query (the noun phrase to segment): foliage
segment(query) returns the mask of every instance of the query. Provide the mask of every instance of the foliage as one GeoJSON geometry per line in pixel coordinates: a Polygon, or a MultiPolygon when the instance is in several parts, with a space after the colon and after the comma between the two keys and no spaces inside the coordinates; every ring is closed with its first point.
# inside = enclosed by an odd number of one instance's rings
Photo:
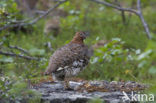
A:
{"type": "Polygon", "coordinates": [[[25,83],[22,76],[21,78],[21,76],[17,78],[17,77],[13,75],[14,76],[8,77],[4,77],[3,75],[0,79],[0,88],[1,88],[0,92],[1,102],[3,101],[5,103],[10,103],[12,101],[16,101],[18,103],[22,102],[23,100],[26,101],[31,101],[29,100],[38,102],[40,101],[40,97],[39,93],[38,93],[35,91],[28,89],[28,87],[26,81],[25,83]]]}
{"type": "Polygon", "coordinates": [[[91,100],[87,103],[106,103],[103,101],[99,98],[95,98],[91,100]]]}
{"type": "Polygon", "coordinates": [[[23,16],[19,14],[19,10],[17,8],[17,4],[13,1],[15,0],[1,0],[0,3],[0,27],[3,27],[1,26],[12,24],[20,20],[23,16]]]}
{"type": "MultiPolygon", "coordinates": [[[[155,67],[156,65],[154,64],[155,54],[153,47],[152,47],[148,45],[156,46],[152,43],[156,43],[153,41],[148,41],[151,43],[148,43],[147,49],[145,49],[142,53],[140,49],[126,48],[124,48],[124,46],[125,42],[121,41],[121,39],[117,38],[113,38],[111,41],[96,49],[95,48],[94,55],[90,62],[93,66],[93,64],[96,65],[88,68],[91,69],[94,74],[92,74],[90,78],[95,78],[104,79],[102,78],[117,80],[122,80],[123,78],[125,79],[128,77],[129,80],[131,76],[134,77],[144,77],[146,73],[146,76],[150,75],[155,75],[155,67]],[[112,72],[112,75],[111,75],[107,73],[109,70],[112,71],[114,71],[115,73],[112,72]],[[116,67],[117,68],[112,68],[112,67],[116,67]],[[111,70],[109,69],[111,68],[111,70]],[[154,58],[151,58],[152,57],[154,58]]],[[[132,78],[135,80],[136,80],[136,78],[132,78]]]]}

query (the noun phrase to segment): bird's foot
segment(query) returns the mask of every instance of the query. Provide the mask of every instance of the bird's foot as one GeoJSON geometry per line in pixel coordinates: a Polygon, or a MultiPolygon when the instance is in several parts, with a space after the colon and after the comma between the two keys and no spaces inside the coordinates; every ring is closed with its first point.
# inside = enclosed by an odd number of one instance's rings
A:
{"type": "Polygon", "coordinates": [[[64,82],[64,89],[67,90],[70,88],[69,85],[69,80],[66,79],[64,82]]]}
{"type": "Polygon", "coordinates": [[[76,90],[77,88],[78,87],[84,83],[85,82],[87,81],[80,78],[73,77],[71,78],[66,78],[64,81],[64,86],[65,90],[76,90]]]}

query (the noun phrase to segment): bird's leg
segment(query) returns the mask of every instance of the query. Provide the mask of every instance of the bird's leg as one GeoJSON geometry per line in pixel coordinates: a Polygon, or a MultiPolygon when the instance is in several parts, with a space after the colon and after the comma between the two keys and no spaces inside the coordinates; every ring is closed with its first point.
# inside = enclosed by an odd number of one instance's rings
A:
{"type": "Polygon", "coordinates": [[[69,87],[69,83],[71,79],[70,78],[66,78],[64,81],[64,86],[65,90],[71,90],[70,85],[69,87]]]}
{"type": "Polygon", "coordinates": [[[64,83],[64,88],[67,89],[69,88],[69,78],[65,78],[64,83]]]}
{"type": "Polygon", "coordinates": [[[72,84],[70,84],[70,81],[78,83],[83,83],[81,82],[86,81],[80,78],[73,77],[71,78],[65,78],[64,82],[64,86],[65,90],[73,90],[73,88],[72,86],[71,88],[72,84]]]}

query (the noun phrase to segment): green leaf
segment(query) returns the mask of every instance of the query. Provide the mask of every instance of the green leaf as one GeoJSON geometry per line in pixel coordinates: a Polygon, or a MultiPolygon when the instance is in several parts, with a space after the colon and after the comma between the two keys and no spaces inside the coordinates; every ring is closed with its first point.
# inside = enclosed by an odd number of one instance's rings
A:
{"type": "Polygon", "coordinates": [[[8,63],[6,62],[12,63],[13,62],[13,58],[9,57],[2,57],[1,59],[0,57],[0,62],[3,62],[8,63]]]}
{"type": "Polygon", "coordinates": [[[33,55],[44,55],[45,54],[45,50],[43,49],[32,48],[34,49],[30,49],[29,52],[33,55]]]}
{"type": "Polygon", "coordinates": [[[152,74],[156,74],[156,66],[152,66],[149,70],[149,73],[152,74]]]}
{"type": "Polygon", "coordinates": [[[119,38],[112,38],[112,41],[120,42],[122,40],[119,38]]]}
{"type": "Polygon", "coordinates": [[[150,53],[151,55],[152,51],[151,49],[143,53],[138,56],[137,60],[140,60],[148,57],[150,53]]]}
{"type": "Polygon", "coordinates": [[[97,57],[94,58],[90,61],[92,65],[93,64],[97,62],[99,58],[97,57]]]}

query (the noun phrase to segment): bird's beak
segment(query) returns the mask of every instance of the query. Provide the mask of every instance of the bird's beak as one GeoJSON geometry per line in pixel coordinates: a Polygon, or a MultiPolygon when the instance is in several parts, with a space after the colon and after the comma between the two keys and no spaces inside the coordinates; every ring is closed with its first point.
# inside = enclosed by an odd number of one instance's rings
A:
{"type": "Polygon", "coordinates": [[[87,31],[86,31],[84,36],[85,38],[89,36],[91,34],[87,31]]]}

